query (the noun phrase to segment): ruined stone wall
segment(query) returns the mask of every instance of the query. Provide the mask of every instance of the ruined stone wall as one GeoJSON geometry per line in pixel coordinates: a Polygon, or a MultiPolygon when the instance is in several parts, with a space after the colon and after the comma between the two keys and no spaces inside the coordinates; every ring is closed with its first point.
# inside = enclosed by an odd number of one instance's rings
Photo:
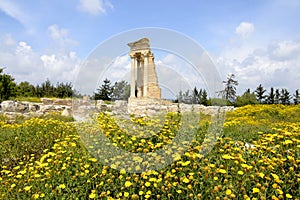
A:
{"type": "Polygon", "coordinates": [[[135,98],[129,100],[130,102],[119,100],[112,102],[108,104],[101,100],[94,101],[87,99],[80,99],[73,101],[70,99],[58,99],[54,100],[48,99],[43,99],[41,103],[24,102],[16,101],[3,101],[0,105],[0,113],[4,114],[10,118],[20,115],[25,117],[40,116],[50,112],[59,112],[65,116],[72,116],[72,108],[76,108],[76,115],[80,116],[80,114],[83,118],[88,116],[90,112],[96,113],[101,112],[108,112],[114,115],[125,115],[129,114],[142,115],[147,115],[152,116],[160,113],[171,112],[188,112],[192,111],[205,113],[206,114],[213,115],[219,112],[219,108],[222,111],[231,111],[235,109],[233,106],[226,106],[222,107],[214,106],[205,106],[197,104],[195,105],[185,104],[181,103],[179,104],[164,100],[160,99],[146,98],[141,98],[139,99],[135,98]]]}

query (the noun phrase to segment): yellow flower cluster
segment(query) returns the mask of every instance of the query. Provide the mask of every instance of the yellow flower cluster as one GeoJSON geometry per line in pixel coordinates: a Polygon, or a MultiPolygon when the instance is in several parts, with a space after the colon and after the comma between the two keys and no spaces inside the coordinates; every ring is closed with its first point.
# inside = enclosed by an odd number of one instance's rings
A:
{"type": "MultiPolygon", "coordinates": [[[[209,152],[203,152],[203,145],[208,145],[207,141],[215,138],[205,138],[209,125],[210,116],[202,115],[196,125],[190,120],[186,120],[181,114],[173,113],[152,118],[144,117],[123,119],[103,113],[99,114],[93,123],[87,122],[77,123],[76,128],[73,123],[59,121],[54,119],[31,119],[19,124],[12,125],[0,122],[1,131],[12,134],[18,133],[22,130],[31,129],[53,138],[50,143],[45,143],[43,148],[33,153],[26,152],[14,161],[10,166],[3,164],[5,159],[15,159],[11,157],[7,158],[0,146],[0,199],[77,199],[228,199],[299,199],[300,172],[299,168],[300,162],[299,154],[300,150],[300,106],[265,105],[243,106],[227,114],[222,137],[217,138],[216,142],[209,152]],[[163,156],[155,152],[169,145],[173,149],[183,149],[174,155],[172,151],[165,153],[172,162],[160,169],[150,168],[144,169],[148,166],[153,166],[161,164],[163,156]],[[179,130],[186,135],[190,130],[196,135],[191,143],[186,144],[184,139],[181,145],[176,143],[179,130]],[[121,149],[134,155],[129,160],[111,149],[121,149]],[[153,155],[150,159],[142,156],[142,154],[153,155]],[[183,126],[184,120],[189,121],[189,126],[183,126]]],[[[22,144],[27,148],[28,141],[24,140],[22,144]]],[[[21,147],[11,146],[19,151],[21,147]]]]}

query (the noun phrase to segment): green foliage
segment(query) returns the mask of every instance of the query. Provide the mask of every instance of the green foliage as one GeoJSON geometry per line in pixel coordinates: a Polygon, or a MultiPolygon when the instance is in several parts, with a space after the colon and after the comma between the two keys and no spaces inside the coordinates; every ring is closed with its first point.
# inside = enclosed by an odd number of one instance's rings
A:
{"type": "Polygon", "coordinates": [[[188,90],[184,92],[180,91],[179,92],[178,96],[177,94],[177,100],[176,98],[175,102],[190,104],[199,104],[206,105],[206,107],[209,103],[207,93],[208,92],[204,89],[202,89],[198,90],[197,87],[194,87],[194,89],[192,91],[188,90]]]}
{"type": "Polygon", "coordinates": [[[34,85],[33,85],[26,81],[22,82],[17,85],[17,96],[27,97],[31,97],[35,96],[35,89],[34,85]]]}
{"type": "Polygon", "coordinates": [[[111,85],[111,81],[106,78],[103,82],[103,84],[98,88],[96,93],[94,93],[94,99],[97,100],[101,99],[102,100],[111,100],[113,89],[113,87],[111,85]]]}
{"type": "Polygon", "coordinates": [[[72,84],[70,83],[60,83],[58,82],[56,86],[55,92],[55,96],[59,98],[63,98],[72,97],[74,94],[74,90],[72,88],[72,84]]]}
{"type": "Polygon", "coordinates": [[[266,91],[261,84],[256,88],[256,89],[255,91],[257,99],[259,102],[260,103],[264,103],[264,101],[266,97],[267,96],[263,94],[266,92],[266,91]]]}
{"type": "Polygon", "coordinates": [[[53,118],[54,114],[52,117],[47,117],[46,119],[40,118],[33,118],[26,120],[19,120],[18,123],[10,125],[4,121],[0,121],[0,144],[1,142],[0,151],[0,163],[1,163],[9,167],[11,167],[22,160],[22,158],[30,158],[31,154],[38,158],[42,154],[44,149],[50,149],[54,143],[55,140],[60,138],[68,134],[74,134],[75,130],[72,126],[62,122],[62,121],[53,118]]]}
{"type": "Polygon", "coordinates": [[[269,104],[274,104],[275,102],[275,96],[274,89],[275,88],[271,87],[269,95],[267,97],[267,101],[265,101],[269,104]]]}
{"type": "Polygon", "coordinates": [[[233,74],[229,74],[226,81],[224,81],[222,82],[226,85],[225,86],[224,90],[218,92],[222,97],[223,98],[231,102],[232,104],[235,100],[236,96],[236,86],[238,86],[238,81],[235,80],[235,75],[233,74]]]}
{"type": "MultiPolygon", "coordinates": [[[[101,155],[108,154],[96,148],[98,143],[113,145],[135,153],[140,152],[147,153],[162,149],[166,145],[171,145],[177,150],[176,140],[178,125],[183,116],[173,114],[164,119],[148,118],[131,118],[126,120],[125,127],[131,127],[130,132],[114,123],[119,119],[101,112],[97,118],[98,122],[94,128],[90,123],[81,123],[77,133],[72,123],[61,122],[55,119],[43,120],[35,118],[19,124],[0,123],[0,135],[2,135],[0,151],[0,199],[147,199],[296,199],[300,196],[299,185],[299,133],[300,105],[248,105],[227,113],[222,136],[214,142],[210,138],[206,138],[211,122],[211,116],[201,114],[194,128],[188,123],[185,131],[195,130],[193,141],[183,153],[177,156],[170,151],[171,164],[161,169],[148,171],[141,173],[130,173],[125,169],[118,168],[127,161],[126,157],[116,157],[116,152],[110,156],[114,164],[105,164],[97,160],[97,156],[89,154],[88,149],[101,155]],[[131,134],[133,130],[142,135],[146,132],[139,130],[148,130],[152,137],[140,137],[131,134]],[[102,138],[95,137],[100,129],[108,140],[108,144],[102,138]],[[90,140],[90,145],[83,146],[82,142],[85,137],[90,140]],[[80,128],[85,131],[79,137],[78,133],[80,128]]],[[[159,156],[150,163],[137,156],[136,168],[142,165],[159,164],[159,156]]]]}
{"type": "Polygon", "coordinates": [[[280,94],[279,89],[276,89],[275,92],[275,96],[274,100],[275,104],[279,104],[280,102],[280,94]]]}
{"type": "Polygon", "coordinates": [[[37,98],[44,97],[67,98],[69,98],[76,94],[76,90],[75,92],[72,87],[73,87],[71,83],[63,83],[57,82],[56,86],[53,85],[50,80],[47,79],[47,80],[40,85],[33,86],[33,85],[26,81],[19,83],[17,87],[17,99],[21,99],[25,97],[39,97],[37,98]]]}
{"type": "Polygon", "coordinates": [[[228,101],[224,99],[220,98],[210,98],[208,101],[208,105],[211,106],[222,106],[231,105],[231,102],[228,101]]]}
{"type": "Polygon", "coordinates": [[[247,105],[252,104],[256,104],[259,102],[256,99],[256,98],[255,94],[250,92],[250,90],[248,90],[241,96],[239,96],[237,97],[234,105],[238,107],[247,105]]]}
{"type": "Polygon", "coordinates": [[[107,101],[114,100],[126,100],[129,98],[130,94],[130,86],[127,82],[123,80],[119,82],[114,82],[116,83],[112,86],[110,80],[106,78],[103,82],[103,84],[96,90],[98,91],[94,93],[94,98],[95,100],[99,100],[99,99],[107,101]]]}
{"type": "Polygon", "coordinates": [[[280,100],[282,104],[290,104],[291,97],[290,94],[287,89],[283,88],[281,91],[281,93],[280,100]]]}
{"type": "Polygon", "coordinates": [[[119,82],[115,82],[115,83],[112,89],[111,99],[114,100],[127,100],[129,98],[130,94],[130,85],[125,81],[123,80],[119,82]]]}
{"type": "Polygon", "coordinates": [[[5,74],[3,74],[3,70],[4,69],[0,68],[0,101],[7,100],[12,97],[16,96],[16,82],[15,84],[14,79],[11,75],[5,74]]]}
{"type": "Polygon", "coordinates": [[[300,97],[299,90],[298,88],[295,92],[294,96],[293,94],[294,98],[293,100],[295,105],[299,104],[300,102],[300,97]]]}

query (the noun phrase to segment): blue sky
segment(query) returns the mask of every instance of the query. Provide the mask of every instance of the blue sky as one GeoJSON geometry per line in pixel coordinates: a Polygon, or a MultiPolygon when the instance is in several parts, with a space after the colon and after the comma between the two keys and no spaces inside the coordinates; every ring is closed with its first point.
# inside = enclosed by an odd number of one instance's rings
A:
{"type": "MultiPolygon", "coordinates": [[[[227,74],[234,73],[240,84],[237,89],[240,94],[247,88],[255,89],[261,82],[265,87],[288,88],[291,92],[300,87],[300,28],[299,24],[300,14],[300,0],[271,0],[219,1],[215,0],[207,1],[192,0],[186,1],[179,0],[169,1],[158,0],[148,1],[131,0],[127,1],[115,0],[53,0],[49,1],[39,0],[0,0],[0,67],[6,67],[5,72],[12,74],[18,83],[25,80],[35,84],[40,83],[48,78],[53,82],[73,82],[78,73],[81,64],[95,47],[112,36],[131,29],[147,27],[155,27],[166,28],[177,31],[192,38],[206,50],[216,65],[222,79],[226,79],[227,74]]],[[[128,58],[119,65],[128,65],[128,58]]],[[[157,62],[164,61],[163,56],[157,62]]]]}

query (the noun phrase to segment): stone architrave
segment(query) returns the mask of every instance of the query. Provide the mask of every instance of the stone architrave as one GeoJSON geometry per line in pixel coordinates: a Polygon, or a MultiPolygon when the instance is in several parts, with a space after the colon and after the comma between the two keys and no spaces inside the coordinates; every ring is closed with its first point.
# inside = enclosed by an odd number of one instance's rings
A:
{"type": "Polygon", "coordinates": [[[156,72],[154,60],[154,56],[150,49],[149,40],[148,38],[141,38],[143,39],[127,44],[130,48],[130,52],[129,54],[131,58],[131,90],[130,99],[150,98],[155,99],[161,99],[161,90],[158,84],[158,80],[156,72]]]}

